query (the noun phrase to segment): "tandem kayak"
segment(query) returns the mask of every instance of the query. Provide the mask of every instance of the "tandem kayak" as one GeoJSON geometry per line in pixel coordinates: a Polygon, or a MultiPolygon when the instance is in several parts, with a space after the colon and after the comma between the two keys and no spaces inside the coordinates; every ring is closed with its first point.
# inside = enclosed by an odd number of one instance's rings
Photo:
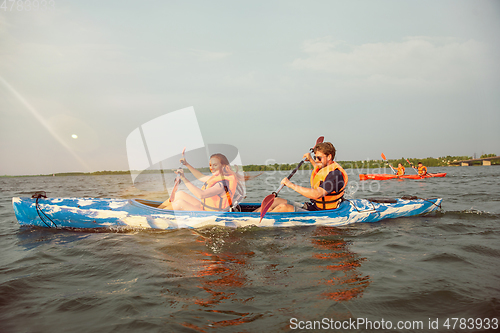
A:
{"type": "Polygon", "coordinates": [[[406,175],[398,176],[394,174],[359,174],[360,180],[378,180],[399,179],[421,179],[439,177],[445,177],[447,173],[427,173],[427,174],[423,176],[417,175],[406,175]]]}
{"type": "Polygon", "coordinates": [[[210,225],[233,227],[241,227],[253,225],[260,227],[283,227],[309,225],[340,226],[360,222],[377,222],[384,219],[414,216],[434,212],[441,206],[442,198],[420,199],[413,197],[409,197],[397,199],[355,199],[342,201],[337,209],[331,210],[279,213],[268,212],[260,224],[260,213],[253,211],[260,206],[260,203],[239,204],[240,211],[236,212],[187,211],[178,211],[159,209],[160,201],[133,199],[70,198],[26,198],[14,197],[12,200],[15,214],[19,223],[24,226],[89,229],[102,228],[113,229],[117,228],[162,229],[197,228],[210,225]]]}

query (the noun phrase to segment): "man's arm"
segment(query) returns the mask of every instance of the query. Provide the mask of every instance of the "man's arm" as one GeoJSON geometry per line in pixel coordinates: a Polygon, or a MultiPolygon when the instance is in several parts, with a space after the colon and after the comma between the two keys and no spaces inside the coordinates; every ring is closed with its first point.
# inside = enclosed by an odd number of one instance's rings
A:
{"type": "Polygon", "coordinates": [[[341,171],[337,170],[329,173],[322,184],[316,189],[308,188],[297,185],[291,182],[288,178],[284,178],[281,183],[297,192],[298,193],[310,199],[317,200],[329,194],[334,192],[338,192],[344,187],[345,181],[341,171]]]}
{"type": "Polygon", "coordinates": [[[288,178],[284,178],[281,183],[295,191],[300,194],[310,199],[317,200],[323,197],[328,194],[324,189],[320,187],[316,189],[308,188],[297,185],[291,182],[288,178]]]}

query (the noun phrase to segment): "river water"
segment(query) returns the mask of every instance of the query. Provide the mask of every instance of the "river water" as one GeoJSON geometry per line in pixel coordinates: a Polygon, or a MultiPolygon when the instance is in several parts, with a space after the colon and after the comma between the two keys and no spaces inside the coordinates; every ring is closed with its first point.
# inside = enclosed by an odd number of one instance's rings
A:
{"type": "MultiPolygon", "coordinates": [[[[417,180],[358,181],[357,170],[350,169],[349,198],[417,196],[444,198],[442,210],[434,215],[349,225],[344,227],[241,228],[237,229],[209,227],[197,230],[156,231],[150,230],[87,232],[18,226],[11,204],[12,196],[27,196],[42,189],[51,197],[161,198],[158,193],[142,192],[131,186],[130,175],[105,176],[31,177],[0,178],[0,247],[0,332],[301,332],[318,331],[359,332],[449,332],[492,331],[500,316],[500,167],[469,167],[429,168],[429,172],[447,172],[447,177],[417,180]]],[[[257,202],[275,189],[287,172],[266,172],[247,183],[248,202],[257,202]]],[[[308,171],[294,175],[293,182],[308,184],[308,171]]],[[[279,196],[300,200],[299,196],[284,190],[279,196]]]]}

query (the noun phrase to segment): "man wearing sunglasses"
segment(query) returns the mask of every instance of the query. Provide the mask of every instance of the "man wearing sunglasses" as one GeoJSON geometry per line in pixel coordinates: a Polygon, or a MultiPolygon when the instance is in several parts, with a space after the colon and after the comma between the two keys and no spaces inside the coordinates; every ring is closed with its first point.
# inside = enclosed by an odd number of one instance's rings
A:
{"type": "Polygon", "coordinates": [[[281,183],[307,198],[311,199],[310,202],[298,203],[276,197],[270,211],[275,212],[283,212],[323,210],[336,209],[342,200],[348,180],[347,172],[338,164],[334,160],[336,151],[334,146],[330,142],[318,143],[314,148],[315,159],[313,160],[310,153],[306,153],[303,158],[306,158],[313,165],[313,171],[311,175],[311,188],[302,187],[291,182],[288,178],[284,178],[281,183]]]}

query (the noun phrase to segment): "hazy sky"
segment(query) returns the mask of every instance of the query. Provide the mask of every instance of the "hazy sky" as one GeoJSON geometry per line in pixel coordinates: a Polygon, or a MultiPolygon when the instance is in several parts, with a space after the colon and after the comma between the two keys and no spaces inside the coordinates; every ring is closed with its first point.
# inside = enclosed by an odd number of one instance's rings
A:
{"type": "Polygon", "coordinates": [[[255,1],[127,1],[55,0],[51,10],[29,10],[9,0],[0,12],[0,175],[37,174],[74,171],[127,170],[126,138],[138,126],[167,113],[193,105],[205,143],[229,143],[239,148],[243,164],[286,163],[296,163],[321,134],[338,148],[337,160],[379,159],[382,152],[389,158],[500,153],[500,1],[255,1]]]}

